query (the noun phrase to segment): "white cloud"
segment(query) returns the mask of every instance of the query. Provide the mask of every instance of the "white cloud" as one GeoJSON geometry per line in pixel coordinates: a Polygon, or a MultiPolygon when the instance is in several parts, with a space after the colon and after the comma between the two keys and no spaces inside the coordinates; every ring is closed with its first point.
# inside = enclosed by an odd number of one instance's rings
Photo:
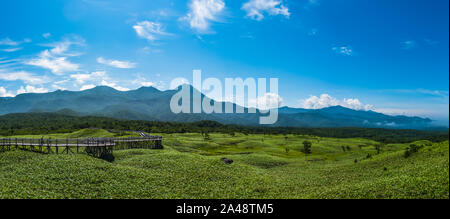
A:
{"type": "Polygon", "coordinates": [[[67,79],[63,80],[54,82],[54,84],[61,85],[59,84],[64,84],[70,81],[70,79],[67,79]]]}
{"type": "Polygon", "coordinates": [[[364,104],[359,101],[359,99],[344,99],[343,103],[341,105],[348,108],[358,110],[363,110],[368,111],[373,109],[373,105],[364,104]]]}
{"type": "Polygon", "coordinates": [[[339,47],[333,47],[332,50],[340,54],[348,56],[352,56],[354,53],[353,49],[350,47],[346,46],[343,46],[339,47]]]}
{"type": "Polygon", "coordinates": [[[7,91],[4,87],[0,87],[0,97],[12,97],[15,95],[13,94],[12,93],[7,91]]]}
{"type": "Polygon", "coordinates": [[[319,97],[315,96],[312,96],[309,98],[301,101],[301,107],[305,108],[306,109],[320,109],[335,106],[340,106],[356,110],[365,110],[367,111],[373,109],[373,105],[365,105],[362,103],[357,99],[349,99],[339,100],[327,94],[323,94],[319,97]]]}
{"type": "Polygon", "coordinates": [[[76,83],[81,84],[83,84],[89,81],[100,81],[108,78],[105,71],[96,71],[98,72],[93,72],[90,74],[74,74],[70,75],[70,78],[75,79],[76,83]]]}
{"type": "Polygon", "coordinates": [[[215,22],[219,21],[218,15],[225,10],[225,2],[222,0],[192,0],[189,5],[190,12],[182,19],[188,21],[191,28],[195,30],[200,33],[206,33],[210,32],[210,28],[211,22],[215,22]]]}
{"type": "Polygon", "coordinates": [[[118,85],[117,84],[112,82],[108,82],[104,80],[101,83],[102,86],[107,86],[115,89],[121,91],[128,91],[131,89],[123,87],[122,87],[118,85]]]}
{"type": "Polygon", "coordinates": [[[311,96],[311,97],[305,100],[303,100],[301,104],[303,108],[310,109],[319,109],[328,107],[332,106],[336,106],[339,105],[339,100],[336,99],[327,94],[323,94],[319,97],[315,96],[311,96]]]}
{"type": "Polygon", "coordinates": [[[402,89],[386,90],[382,90],[380,91],[387,92],[392,92],[406,94],[411,94],[415,95],[419,94],[433,96],[437,97],[441,97],[447,99],[449,98],[449,91],[441,90],[433,90],[427,89],[420,88],[416,89],[402,89]]]}
{"type": "Polygon", "coordinates": [[[158,39],[160,35],[161,36],[164,36],[171,35],[163,30],[163,27],[161,23],[146,21],[142,21],[140,22],[139,22],[135,25],[133,27],[139,37],[146,39],[150,41],[154,41],[158,39]]]}
{"type": "Polygon", "coordinates": [[[174,90],[183,85],[188,85],[190,84],[189,80],[188,80],[184,78],[178,77],[180,78],[176,78],[171,81],[169,88],[170,90],[174,90]]]}
{"type": "Polygon", "coordinates": [[[155,85],[155,83],[154,82],[144,81],[140,83],[141,85],[147,87],[151,87],[155,85]]]}
{"type": "Polygon", "coordinates": [[[83,38],[75,36],[70,39],[66,39],[62,41],[55,43],[47,44],[43,46],[47,46],[53,48],[50,50],[51,54],[55,55],[72,56],[79,56],[80,54],[73,53],[69,53],[69,49],[73,46],[83,46],[85,45],[85,41],[83,38]]]}
{"type": "Polygon", "coordinates": [[[402,49],[407,50],[414,49],[417,45],[417,43],[413,40],[410,40],[402,42],[402,49]]]}
{"type": "Polygon", "coordinates": [[[275,108],[279,108],[283,103],[283,98],[277,94],[273,93],[266,93],[266,94],[256,99],[252,99],[248,100],[248,107],[256,107],[263,110],[271,109],[275,108]]]}
{"type": "Polygon", "coordinates": [[[152,87],[156,88],[160,90],[162,90],[164,89],[166,85],[164,81],[159,81],[155,82],[149,81],[144,78],[140,76],[139,75],[137,79],[132,81],[131,84],[143,87],[152,87]]]}
{"type": "Polygon", "coordinates": [[[56,83],[54,83],[53,85],[52,83],[52,88],[59,90],[63,90],[61,91],[67,90],[67,89],[63,87],[56,83]]]}
{"type": "Polygon", "coordinates": [[[14,48],[3,49],[0,51],[7,52],[15,52],[23,49],[21,47],[18,47],[14,48]]]}
{"type": "Polygon", "coordinates": [[[43,77],[36,76],[30,73],[24,71],[16,72],[4,72],[6,71],[0,69],[0,78],[1,80],[10,81],[21,81],[25,82],[29,84],[42,84],[47,82],[47,78],[43,77]]]}
{"type": "Polygon", "coordinates": [[[87,85],[83,85],[80,89],[80,91],[82,91],[92,89],[96,87],[95,85],[91,84],[87,85]]]}
{"type": "Polygon", "coordinates": [[[102,57],[99,57],[97,60],[98,63],[114,67],[116,68],[127,69],[135,68],[136,64],[131,62],[126,61],[112,60],[107,60],[102,57]]]}
{"type": "Polygon", "coordinates": [[[24,43],[30,43],[31,41],[31,40],[27,38],[22,41],[14,41],[9,38],[3,38],[5,39],[0,39],[0,45],[9,46],[16,46],[20,45],[24,43]]]}
{"type": "Polygon", "coordinates": [[[247,12],[246,16],[251,18],[252,19],[260,21],[264,18],[264,13],[266,13],[270,15],[283,15],[287,18],[289,18],[290,14],[289,10],[286,6],[282,4],[282,1],[272,0],[250,0],[249,2],[245,3],[242,7],[243,10],[247,12]]]}
{"type": "Polygon", "coordinates": [[[448,106],[447,104],[447,108],[443,110],[439,107],[431,109],[429,108],[416,108],[418,107],[412,108],[407,108],[403,107],[397,108],[378,108],[374,111],[388,115],[395,116],[407,116],[434,117],[441,118],[443,117],[448,118],[448,106]]]}
{"type": "Polygon", "coordinates": [[[69,48],[73,45],[84,45],[84,40],[79,38],[75,38],[75,40],[67,40],[53,44],[47,45],[54,48],[45,50],[39,54],[37,58],[25,61],[25,64],[45,68],[51,70],[51,72],[57,75],[61,75],[67,72],[73,72],[79,70],[79,65],[71,62],[68,59],[69,56],[77,56],[80,54],[74,54],[68,53],[69,48]]]}
{"type": "Polygon", "coordinates": [[[91,80],[91,74],[74,74],[69,76],[71,77],[71,78],[76,80],[77,83],[82,84],[89,80],[91,80]]]}
{"type": "Polygon", "coordinates": [[[94,88],[96,85],[107,86],[115,89],[121,91],[128,91],[131,89],[117,85],[117,82],[109,82],[110,79],[105,71],[98,71],[97,72],[93,72],[89,74],[76,74],[70,75],[70,78],[75,80],[75,82],[81,86],[80,91],[94,88]],[[88,84],[84,84],[88,82],[91,82],[88,84]]]}
{"type": "Polygon", "coordinates": [[[307,9],[310,8],[314,6],[319,6],[320,4],[319,0],[308,0],[307,4],[308,5],[304,7],[307,9]]]}
{"type": "Polygon", "coordinates": [[[449,95],[449,91],[433,90],[424,89],[420,88],[421,89],[417,89],[416,92],[423,94],[432,95],[430,96],[435,96],[444,97],[448,99],[449,95]]]}
{"type": "Polygon", "coordinates": [[[48,91],[48,89],[44,88],[39,88],[32,86],[28,85],[25,87],[21,86],[19,90],[17,90],[17,95],[27,93],[47,93],[48,91]]]}
{"type": "Polygon", "coordinates": [[[138,50],[140,52],[146,54],[155,53],[155,54],[157,53],[161,53],[165,51],[161,49],[152,48],[147,46],[144,47],[138,50]]]}
{"type": "Polygon", "coordinates": [[[0,41],[0,45],[12,46],[16,46],[21,44],[22,43],[18,42],[12,40],[8,38],[4,38],[6,39],[1,39],[0,41]]]}
{"type": "Polygon", "coordinates": [[[47,39],[48,38],[52,37],[51,36],[51,33],[44,33],[42,36],[47,39]]]}
{"type": "Polygon", "coordinates": [[[152,82],[147,80],[147,79],[143,77],[139,74],[137,75],[135,80],[131,81],[132,84],[135,85],[147,87],[158,87],[157,83],[152,82]]]}
{"type": "Polygon", "coordinates": [[[50,69],[52,73],[56,74],[57,75],[61,75],[66,72],[74,71],[78,71],[80,65],[69,62],[66,57],[52,57],[48,51],[44,51],[39,57],[39,58],[27,61],[26,64],[40,67],[48,69],[50,69]]]}

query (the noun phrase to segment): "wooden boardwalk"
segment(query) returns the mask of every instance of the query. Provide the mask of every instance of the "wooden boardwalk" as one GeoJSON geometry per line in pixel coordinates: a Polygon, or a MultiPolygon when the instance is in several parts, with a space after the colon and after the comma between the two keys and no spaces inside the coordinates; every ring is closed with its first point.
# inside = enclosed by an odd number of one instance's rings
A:
{"type": "Polygon", "coordinates": [[[112,155],[113,150],[136,149],[142,148],[143,149],[163,149],[162,140],[164,139],[160,136],[151,136],[141,132],[141,137],[137,138],[133,137],[127,138],[95,138],[73,139],[50,139],[52,138],[44,139],[45,138],[38,139],[16,138],[6,138],[0,139],[0,152],[10,150],[13,148],[32,151],[42,153],[57,153],[55,154],[64,153],[76,153],[85,152],[92,156],[100,158],[107,155],[112,155]]]}

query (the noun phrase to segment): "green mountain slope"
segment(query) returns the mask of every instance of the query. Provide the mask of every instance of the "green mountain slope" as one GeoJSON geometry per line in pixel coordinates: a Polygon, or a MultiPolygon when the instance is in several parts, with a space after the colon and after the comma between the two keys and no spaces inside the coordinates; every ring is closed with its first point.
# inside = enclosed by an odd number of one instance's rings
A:
{"type": "MultiPolygon", "coordinates": [[[[259,118],[266,115],[259,112],[255,114],[244,113],[220,114],[174,114],[170,109],[170,100],[177,90],[160,91],[151,87],[143,87],[134,91],[122,92],[109,87],[97,87],[92,89],[78,92],[66,91],[58,91],[42,94],[23,94],[13,98],[0,98],[0,115],[29,112],[66,112],[70,115],[89,115],[104,116],[121,119],[134,120],[145,120],[179,122],[192,122],[204,120],[216,121],[225,124],[250,125],[259,125],[259,118]]],[[[340,107],[333,107],[317,110],[298,109],[284,107],[279,109],[279,121],[272,126],[295,127],[363,127],[409,129],[425,129],[432,128],[431,120],[417,117],[395,116],[390,116],[370,111],[358,111],[340,107]]],[[[199,91],[190,87],[192,93],[199,91]]],[[[202,100],[207,97],[201,94],[202,100]]]]}

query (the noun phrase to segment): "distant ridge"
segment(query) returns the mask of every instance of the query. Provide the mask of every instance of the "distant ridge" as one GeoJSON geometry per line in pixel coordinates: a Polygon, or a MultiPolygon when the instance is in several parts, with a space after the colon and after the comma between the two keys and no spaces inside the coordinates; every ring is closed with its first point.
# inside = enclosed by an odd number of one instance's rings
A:
{"type": "MultiPolygon", "coordinates": [[[[0,115],[15,113],[38,112],[55,112],[68,115],[89,115],[102,116],[126,120],[137,120],[183,122],[193,122],[205,120],[217,121],[223,124],[231,124],[253,126],[258,126],[260,114],[236,114],[173,114],[170,109],[170,100],[177,90],[161,91],[153,87],[142,87],[136,90],[126,91],[119,91],[107,86],[100,86],[88,90],[80,91],[63,91],[59,90],[54,92],[38,94],[22,94],[12,98],[0,98],[0,115]]],[[[351,127],[374,128],[411,129],[433,129],[438,128],[431,125],[432,120],[425,118],[401,116],[391,116],[371,111],[358,111],[338,106],[315,110],[284,107],[279,108],[279,121],[272,126],[295,127],[351,127]]],[[[196,90],[191,87],[191,92],[200,92],[196,90]]],[[[202,93],[202,99],[207,98],[202,93]]]]}

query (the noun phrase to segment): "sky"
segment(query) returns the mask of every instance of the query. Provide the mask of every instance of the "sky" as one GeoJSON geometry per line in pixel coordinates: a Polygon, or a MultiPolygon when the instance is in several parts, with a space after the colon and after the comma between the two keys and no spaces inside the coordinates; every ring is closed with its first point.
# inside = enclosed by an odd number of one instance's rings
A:
{"type": "Polygon", "coordinates": [[[124,91],[145,86],[153,86],[161,90],[170,89],[170,83],[174,78],[183,77],[191,80],[193,70],[202,70],[204,78],[214,77],[223,80],[227,78],[279,78],[279,94],[266,95],[268,101],[277,101],[286,106],[316,109],[338,105],[360,110],[372,110],[392,115],[402,115],[428,117],[448,126],[449,95],[449,0],[443,0],[259,0],[45,0],[47,1],[17,0],[0,2],[0,97],[11,97],[24,93],[40,93],[58,90],[84,90],[100,85],[108,86],[124,91]]]}

